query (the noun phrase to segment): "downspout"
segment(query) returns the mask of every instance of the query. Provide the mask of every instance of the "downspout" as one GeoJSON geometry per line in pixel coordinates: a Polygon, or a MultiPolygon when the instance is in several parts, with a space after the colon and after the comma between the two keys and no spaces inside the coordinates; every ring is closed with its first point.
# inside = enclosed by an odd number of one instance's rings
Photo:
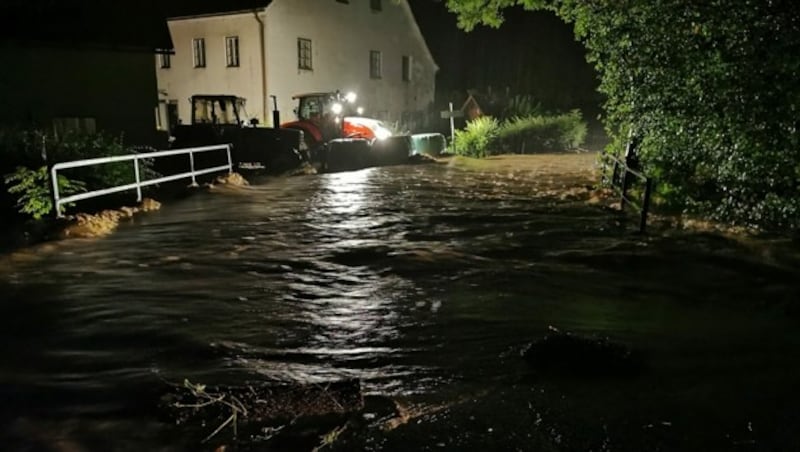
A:
{"type": "MultiPolygon", "coordinates": [[[[255,18],[259,25],[260,60],[261,70],[261,81],[262,121],[266,126],[267,112],[267,83],[266,66],[265,43],[265,25],[263,20],[259,15],[260,9],[254,9],[253,12],[255,18]]],[[[277,127],[277,125],[273,125],[273,127],[277,127]]]]}

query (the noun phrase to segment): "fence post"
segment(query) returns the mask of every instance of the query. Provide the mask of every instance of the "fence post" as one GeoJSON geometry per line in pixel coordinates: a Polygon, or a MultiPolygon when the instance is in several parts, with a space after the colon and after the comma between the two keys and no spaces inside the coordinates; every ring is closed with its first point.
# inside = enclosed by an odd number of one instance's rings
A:
{"type": "Polygon", "coordinates": [[[629,173],[627,165],[623,165],[623,171],[621,193],[621,210],[625,209],[627,202],[627,192],[630,187],[630,180],[629,173]]]}
{"type": "MultiPolygon", "coordinates": [[[[608,182],[612,188],[617,185],[619,176],[619,160],[615,155],[606,153],[606,158],[612,160],[613,164],[611,172],[611,176],[608,182]]],[[[608,166],[605,167],[608,168],[608,166]]]]}
{"type": "Polygon", "coordinates": [[[140,176],[139,163],[138,155],[135,155],[133,160],[134,164],[134,170],[136,183],[137,187],[136,186],[137,192],[137,202],[142,202],[142,193],[140,176]]]}
{"type": "Polygon", "coordinates": [[[48,165],[47,167],[49,170],[51,177],[51,187],[50,189],[52,197],[53,207],[55,218],[61,218],[62,216],[60,209],[59,202],[59,197],[57,177],[57,172],[56,168],[52,165],[48,165]]]}
{"type": "Polygon", "coordinates": [[[233,165],[231,153],[231,144],[227,144],[226,147],[228,162],[228,164],[229,174],[233,173],[233,165]]]}
{"type": "Polygon", "coordinates": [[[190,167],[192,183],[191,186],[193,187],[197,187],[198,185],[196,181],[195,170],[194,154],[192,150],[190,150],[189,153],[190,163],[190,167]]]}
{"type": "Polygon", "coordinates": [[[652,180],[650,177],[646,178],[645,190],[641,208],[640,233],[644,233],[646,229],[647,222],[647,218],[649,211],[649,207],[651,195],[652,187],[652,180]]]}

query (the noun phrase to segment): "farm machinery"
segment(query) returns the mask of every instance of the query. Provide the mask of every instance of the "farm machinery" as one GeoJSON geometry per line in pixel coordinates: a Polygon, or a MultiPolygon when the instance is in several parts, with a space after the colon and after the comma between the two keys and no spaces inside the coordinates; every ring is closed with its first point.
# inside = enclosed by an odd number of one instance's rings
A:
{"type": "Polygon", "coordinates": [[[404,135],[396,136],[382,121],[363,116],[364,110],[356,105],[357,95],[351,92],[346,94],[337,91],[309,93],[293,96],[297,103],[295,110],[297,120],[280,125],[284,128],[303,131],[303,151],[310,162],[320,169],[330,171],[403,163],[408,160],[410,148],[410,138],[404,135]]]}
{"type": "Polygon", "coordinates": [[[296,168],[305,161],[300,151],[302,144],[302,134],[300,130],[292,129],[257,127],[257,121],[246,121],[245,99],[231,95],[195,95],[190,98],[191,106],[191,123],[178,125],[173,132],[173,141],[171,147],[181,148],[231,143],[232,147],[232,158],[238,169],[263,168],[276,172],[281,172],[296,168]]]}
{"type": "Polygon", "coordinates": [[[231,143],[232,157],[238,169],[265,169],[272,172],[285,172],[309,163],[319,171],[337,171],[404,163],[408,161],[411,139],[406,135],[394,136],[388,127],[379,120],[362,116],[364,110],[356,106],[354,93],[343,94],[334,92],[304,94],[292,97],[298,102],[296,110],[297,119],[275,128],[259,127],[256,121],[248,122],[244,99],[233,95],[196,95],[191,97],[191,123],[177,126],[173,132],[172,148],[181,148],[231,143]]]}

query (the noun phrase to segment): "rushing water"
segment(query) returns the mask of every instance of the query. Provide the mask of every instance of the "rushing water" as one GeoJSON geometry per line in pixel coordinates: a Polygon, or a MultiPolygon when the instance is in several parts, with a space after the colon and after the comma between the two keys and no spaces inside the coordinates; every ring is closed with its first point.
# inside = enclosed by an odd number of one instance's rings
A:
{"type": "MultiPolygon", "coordinates": [[[[391,431],[366,428],[332,449],[425,450],[790,450],[798,446],[800,346],[797,250],[789,245],[741,242],[710,234],[635,234],[611,212],[552,190],[552,178],[482,174],[437,165],[370,169],[355,172],[274,180],[253,187],[188,198],[142,216],[107,238],[58,243],[0,271],[0,325],[4,348],[0,380],[3,450],[214,450],[198,442],[213,426],[196,430],[160,422],[151,403],[166,381],[236,384],[261,381],[324,382],[346,378],[360,378],[366,393],[386,396],[418,408],[422,415],[391,431]],[[549,325],[579,333],[607,335],[644,351],[650,367],[644,376],[621,379],[598,379],[579,375],[555,378],[538,375],[519,357],[523,346],[546,333],[549,325]]],[[[257,446],[269,451],[269,440],[257,446]]]]}

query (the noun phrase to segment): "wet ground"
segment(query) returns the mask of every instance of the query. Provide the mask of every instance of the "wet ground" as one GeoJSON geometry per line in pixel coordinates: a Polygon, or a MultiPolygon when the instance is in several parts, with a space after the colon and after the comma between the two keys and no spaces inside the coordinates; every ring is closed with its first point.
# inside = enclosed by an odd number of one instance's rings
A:
{"type": "MultiPolygon", "coordinates": [[[[325,450],[796,450],[800,444],[800,389],[800,328],[800,249],[790,242],[654,229],[644,236],[635,233],[636,220],[626,221],[594,201],[586,185],[594,184],[593,153],[510,158],[477,165],[468,162],[369,169],[355,172],[266,180],[256,186],[200,195],[166,205],[162,211],[144,215],[107,238],[46,244],[0,260],[0,330],[3,336],[3,365],[0,369],[0,450],[212,450],[220,444],[232,444],[228,429],[206,444],[199,443],[215,426],[176,426],[160,421],[153,402],[166,381],[233,385],[269,381],[325,384],[346,378],[359,378],[367,394],[397,401],[409,416],[394,425],[352,424],[325,450]],[[608,336],[643,352],[648,364],[645,374],[627,377],[542,374],[522,360],[519,352],[551,326],[581,334],[608,336]]],[[[262,440],[253,450],[304,449],[262,440]]]]}

